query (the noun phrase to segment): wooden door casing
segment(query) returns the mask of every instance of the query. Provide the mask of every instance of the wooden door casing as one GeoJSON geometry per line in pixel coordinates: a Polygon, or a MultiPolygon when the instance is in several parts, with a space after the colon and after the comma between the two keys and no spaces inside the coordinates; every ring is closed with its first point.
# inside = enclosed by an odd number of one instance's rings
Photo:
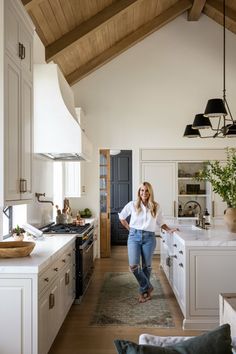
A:
{"type": "Polygon", "coordinates": [[[100,150],[100,253],[102,258],[110,257],[111,253],[110,230],[110,155],[109,150],[105,149],[104,150],[100,150]],[[101,180],[103,180],[103,183],[101,183],[101,180]]]}

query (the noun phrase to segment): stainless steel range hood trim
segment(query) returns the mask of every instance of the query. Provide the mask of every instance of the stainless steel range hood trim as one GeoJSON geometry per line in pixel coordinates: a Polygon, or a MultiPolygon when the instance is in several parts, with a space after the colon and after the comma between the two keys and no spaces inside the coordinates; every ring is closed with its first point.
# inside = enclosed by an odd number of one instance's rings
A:
{"type": "Polygon", "coordinates": [[[63,153],[59,154],[55,153],[46,153],[42,154],[37,154],[40,156],[50,159],[54,161],[65,161],[63,162],[70,161],[86,161],[86,158],[81,155],[82,154],[72,153],[63,153]]]}
{"type": "Polygon", "coordinates": [[[74,102],[74,97],[73,92],[56,64],[35,64],[34,69],[34,151],[36,154],[53,161],[89,161],[88,154],[83,152],[84,147],[83,141],[87,139],[78,122],[74,102]]]}

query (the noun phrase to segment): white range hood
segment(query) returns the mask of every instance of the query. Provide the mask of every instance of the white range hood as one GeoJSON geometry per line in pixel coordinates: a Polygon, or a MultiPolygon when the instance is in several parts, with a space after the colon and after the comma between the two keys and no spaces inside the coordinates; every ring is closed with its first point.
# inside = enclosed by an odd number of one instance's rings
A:
{"type": "Polygon", "coordinates": [[[74,103],[74,97],[73,92],[56,64],[35,64],[34,67],[34,152],[52,160],[63,161],[73,161],[90,160],[90,156],[91,148],[88,148],[91,144],[79,125],[74,103]]]}

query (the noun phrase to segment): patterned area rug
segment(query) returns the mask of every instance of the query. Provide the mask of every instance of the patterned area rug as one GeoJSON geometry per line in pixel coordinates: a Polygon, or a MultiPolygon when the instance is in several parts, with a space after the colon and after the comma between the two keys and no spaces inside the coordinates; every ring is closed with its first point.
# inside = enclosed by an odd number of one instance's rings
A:
{"type": "Polygon", "coordinates": [[[138,285],[136,280],[130,272],[110,272],[105,274],[105,277],[99,297],[98,304],[90,324],[92,326],[124,326],[147,327],[175,327],[168,305],[168,303],[159,280],[154,273],[152,276],[151,282],[154,288],[152,295],[152,299],[142,304],[138,303],[138,285]]]}

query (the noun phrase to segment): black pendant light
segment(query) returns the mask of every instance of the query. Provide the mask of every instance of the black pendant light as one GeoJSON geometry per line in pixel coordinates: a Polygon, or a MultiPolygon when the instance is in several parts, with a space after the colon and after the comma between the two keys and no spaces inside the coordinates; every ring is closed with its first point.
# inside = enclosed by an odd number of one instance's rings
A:
{"type": "Polygon", "coordinates": [[[185,129],[184,135],[182,136],[190,138],[195,138],[200,136],[200,134],[198,130],[199,129],[193,129],[191,124],[189,125],[187,125],[185,129]]]}
{"type": "Polygon", "coordinates": [[[195,118],[193,122],[192,127],[194,129],[205,129],[212,128],[212,126],[209,118],[202,114],[198,114],[194,116],[196,117],[195,118]]]}
{"type": "Polygon", "coordinates": [[[204,114],[197,114],[192,125],[187,125],[184,133],[184,137],[216,138],[236,137],[236,122],[233,118],[230,110],[228,104],[226,97],[225,72],[225,26],[225,11],[226,7],[225,4],[225,0],[223,0],[223,99],[217,98],[209,99],[205,109],[204,114]],[[209,129],[212,133],[211,135],[203,136],[200,134],[199,129],[209,129]],[[210,118],[212,118],[214,122],[214,128],[212,125],[210,118]],[[196,135],[191,131],[196,131],[196,135]]]}

